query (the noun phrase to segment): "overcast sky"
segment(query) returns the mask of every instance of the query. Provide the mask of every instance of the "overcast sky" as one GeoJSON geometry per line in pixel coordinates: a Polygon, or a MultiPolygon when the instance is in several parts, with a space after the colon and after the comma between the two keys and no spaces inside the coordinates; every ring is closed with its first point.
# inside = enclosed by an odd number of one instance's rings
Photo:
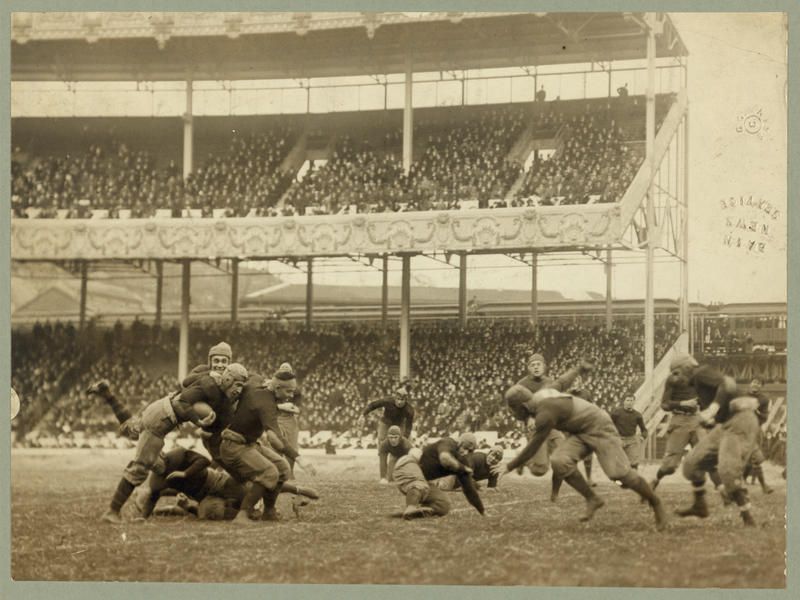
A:
{"type": "MultiPolygon", "coordinates": [[[[683,13],[671,15],[690,53],[689,84],[690,114],[690,299],[694,301],[786,301],[786,206],[787,202],[786,97],[786,32],[782,14],[683,13]],[[748,207],[721,208],[721,199],[751,197],[763,201],[761,209],[748,207]],[[756,225],[756,233],[736,228],[736,224],[756,225]],[[740,236],[743,246],[735,247],[740,236]]],[[[470,257],[470,287],[505,288],[530,288],[530,271],[521,264],[504,257],[470,257]]],[[[588,290],[605,293],[605,276],[601,265],[586,267],[542,267],[538,281],[541,289],[554,289],[575,297],[588,290]]],[[[458,286],[458,273],[424,257],[412,261],[415,285],[458,286]]],[[[643,265],[617,266],[613,281],[615,298],[643,298],[645,282],[643,265]]],[[[656,267],[655,286],[657,297],[677,297],[679,280],[676,266],[661,263],[656,267]]],[[[368,285],[381,285],[379,272],[315,275],[318,283],[341,283],[345,280],[368,285]]],[[[390,284],[399,286],[399,272],[393,271],[390,284]]],[[[299,283],[306,281],[303,275],[288,276],[299,283]]]]}

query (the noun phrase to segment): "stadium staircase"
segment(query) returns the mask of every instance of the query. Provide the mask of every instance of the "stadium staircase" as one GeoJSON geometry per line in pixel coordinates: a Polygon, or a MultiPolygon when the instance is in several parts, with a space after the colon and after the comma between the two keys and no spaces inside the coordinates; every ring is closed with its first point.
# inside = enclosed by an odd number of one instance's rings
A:
{"type": "MultiPolygon", "coordinates": [[[[525,165],[531,153],[543,149],[555,149],[554,156],[558,153],[563,146],[563,131],[565,127],[561,126],[554,136],[538,137],[534,123],[529,123],[517,141],[509,152],[507,159],[511,162],[515,162],[521,165],[525,165]]],[[[525,182],[527,171],[522,171],[504,196],[505,200],[512,201],[525,182]]]]}

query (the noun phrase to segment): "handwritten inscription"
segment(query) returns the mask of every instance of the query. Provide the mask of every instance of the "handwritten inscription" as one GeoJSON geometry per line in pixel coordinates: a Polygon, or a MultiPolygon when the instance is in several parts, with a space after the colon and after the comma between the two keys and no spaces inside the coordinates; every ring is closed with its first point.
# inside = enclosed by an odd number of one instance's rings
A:
{"type": "Polygon", "coordinates": [[[720,200],[720,206],[723,212],[724,222],[724,231],[722,241],[724,247],[752,255],[764,255],[768,253],[774,240],[777,223],[783,213],[766,200],[751,195],[747,196],[731,197],[720,200]]]}

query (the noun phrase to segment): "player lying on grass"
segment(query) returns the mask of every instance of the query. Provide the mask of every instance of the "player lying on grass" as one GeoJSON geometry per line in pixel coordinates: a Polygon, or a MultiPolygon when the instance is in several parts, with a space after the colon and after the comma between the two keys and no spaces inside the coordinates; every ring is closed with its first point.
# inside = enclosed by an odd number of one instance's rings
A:
{"type": "Polygon", "coordinates": [[[586,514],[580,519],[587,522],[604,503],[596,494],[576,468],[577,463],[593,450],[602,469],[610,479],[620,482],[624,487],[632,490],[648,501],[653,510],[657,527],[660,531],[666,524],[666,518],[661,502],[644,479],[632,468],[622,446],[622,442],[610,417],[605,411],[581,398],[551,389],[545,388],[533,394],[525,386],[515,385],[506,392],[507,401],[514,411],[524,411],[535,418],[535,433],[532,439],[518,455],[505,466],[502,477],[530,459],[546,441],[554,428],[570,435],[556,449],[550,459],[554,474],[565,481],[586,499],[586,514]]]}
{"type": "MultiPolygon", "coordinates": [[[[211,468],[211,463],[206,457],[196,452],[181,447],[177,447],[163,455],[164,469],[162,473],[151,472],[147,482],[139,490],[134,500],[135,513],[138,517],[147,518],[151,515],[161,495],[183,494],[187,499],[196,503],[196,509],[192,511],[193,504],[188,505],[189,512],[194,512],[199,518],[213,520],[232,519],[236,516],[245,495],[245,488],[223,470],[211,468]]],[[[297,486],[292,483],[285,483],[281,492],[298,494],[311,499],[318,499],[319,495],[314,489],[297,486]]]]}
{"type": "Polygon", "coordinates": [[[705,474],[717,471],[723,484],[726,495],[736,503],[745,526],[754,526],[755,522],[751,514],[747,491],[743,481],[744,470],[757,446],[760,429],[757,413],[759,402],[758,398],[740,394],[733,379],[706,365],[699,365],[690,355],[683,355],[673,360],[677,364],[672,375],[678,385],[695,388],[701,423],[714,425],[712,431],[701,438],[684,460],[683,475],[693,484],[694,504],[675,512],[681,517],[694,516],[705,518],[709,513],[705,498],[705,474]]]}
{"type": "MultiPolygon", "coordinates": [[[[234,520],[238,523],[245,523],[249,521],[253,508],[261,498],[264,503],[263,520],[278,520],[275,502],[290,473],[289,463],[278,452],[258,440],[270,429],[283,442],[277,420],[278,404],[292,397],[297,388],[296,375],[289,369],[280,369],[267,382],[258,376],[253,376],[244,387],[236,410],[229,425],[222,433],[220,454],[223,466],[242,484],[251,483],[244,497],[239,511],[234,520]]],[[[284,443],[284,451],[293,458],[299,466],[314,476],[315,471],[312,465],[303,460],[291,447],[284,443]]]]}
{"type": "MultiPolygon", "coordinates": [[[[502,469],[501,463],[504,454],[502,446],[496,446],[487,452],[481,451],[476,451],[470,454],[468,458],[468,465],[473,470],[472,477],[475,483],[476,489],[480,489],[480,481],[487,481],[487,489],[497,490],[498,475],[502,469]]],[[[444,491],[454,491],[460,489],[460,483],[454,474],[434,481],[435,485],[444,491]]]]}
{"type": "MultiPolygon", "coordinates": [[[[546,375],[546,363],[544,357],[537,353],[530,356],[528,360],[528,374],[517,382],[516,386],[522,386],[533,394],[545,387],[565,391],[573,385],[578,376],[590,373],[594,366],[586,361],[581,361],[580,365],[569,370],[556,379],[546,375]]],[[[519,468],[527,466],[532,474],[537,477],[544,476],[550,468],[550,457],[564,437],[559,431],[552,429],[548,437],[547,443],[542,445],[527,463],[520,464],[519,468]]],[[[516,405],[508,405],[515,418],[528,426],[528,440],[533,434],[533,424],[529,421],[530,415],[516,405]]],[[[556,501],[561,484],[554,469],[552,477],[551,501],[556,501]]]]}
{"type": "Polygon", "coordinates": [[[135,489],[145,481],[151,469],[159,465],[159,456],[164,445],[164,437],[183,422],[191,422],[200,427],[210,425],[216,417],[216,412],[226,410],[231,403],[237,400],[248,375],[246,369],[241,364],[233,363],[228,366],[222,374],[219,383],[210,376],[204,376],[177,395],[168,396],[153,402],[146,407],[141,416],[141,431],[138,438],[134,459],[127,466],[112,498],[108,511],[103,516],[101,520],[112,523],[121,523],[120,510],[135,489]],[[206,416],[200,416],[194,406],[208,405],[211,409],[206,416]]]}

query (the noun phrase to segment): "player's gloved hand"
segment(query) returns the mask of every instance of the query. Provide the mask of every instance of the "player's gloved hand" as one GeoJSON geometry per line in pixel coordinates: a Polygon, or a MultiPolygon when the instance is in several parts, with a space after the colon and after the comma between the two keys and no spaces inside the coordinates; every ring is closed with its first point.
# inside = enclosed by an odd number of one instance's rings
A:
{"type": "Polygon", "coordinates": [[[505,469],[505,465],[499,463],[490,467],[490,473],[494,475],[498,475],[502,474],[505,469]]]}
{"type": "Polygon", "coordinates": [[[119,427],[119,434],[124,437],[126,437],[134,441],[138,440],[140,434],[139,421],[135,417],[131,417],[131,418],[123,422],[119,427]]]}
{"type": "Polygon", "coordinates": [[[697,401],[694,397],[693,399],[681,401],[679,404],[682,407],[687,408],[691,408],[695,409],[698,408],[698,403],[697,401]]]}
{"type": "Polygon", "coordinates": [[[473,474],[473,469],[467,466],[464,466],[463,471],[465,473],[471,475],[473,474]]]}
{"type": "Polygon", "coordinates": [[[216,417],[216,413],[212,410],[207,416],[203,418],[198,420],[196,424],[201,427],[206,427],[210,425],[215,421],[216,417]]]}
{"type": "Polygon", "coordinates": [[[294,414],[297,414],[301,411],[291,402],[286,402],[280,403],[276,407],[280,410],[294,414]]]}
{"type": "Polygon", "coordinates": [[[219,386],[222,382],[222,375],[220,372],[212,370],[208,374],[219,386]]]}
{"type": "Polygon", "coordinates": [[[308,462],[303,457],[298,457],[295,461],[297,465],[301,467],[304,471],[313,477],[315,477],[317,474],[316,470],[312,463],[308,462]]]}
{"type": "Polygon", "coordinates": [[[185,471],[174,471],[166,476],[165,480],[169,481],[177,479],[184,479],[186,474],[185,471]]]}

